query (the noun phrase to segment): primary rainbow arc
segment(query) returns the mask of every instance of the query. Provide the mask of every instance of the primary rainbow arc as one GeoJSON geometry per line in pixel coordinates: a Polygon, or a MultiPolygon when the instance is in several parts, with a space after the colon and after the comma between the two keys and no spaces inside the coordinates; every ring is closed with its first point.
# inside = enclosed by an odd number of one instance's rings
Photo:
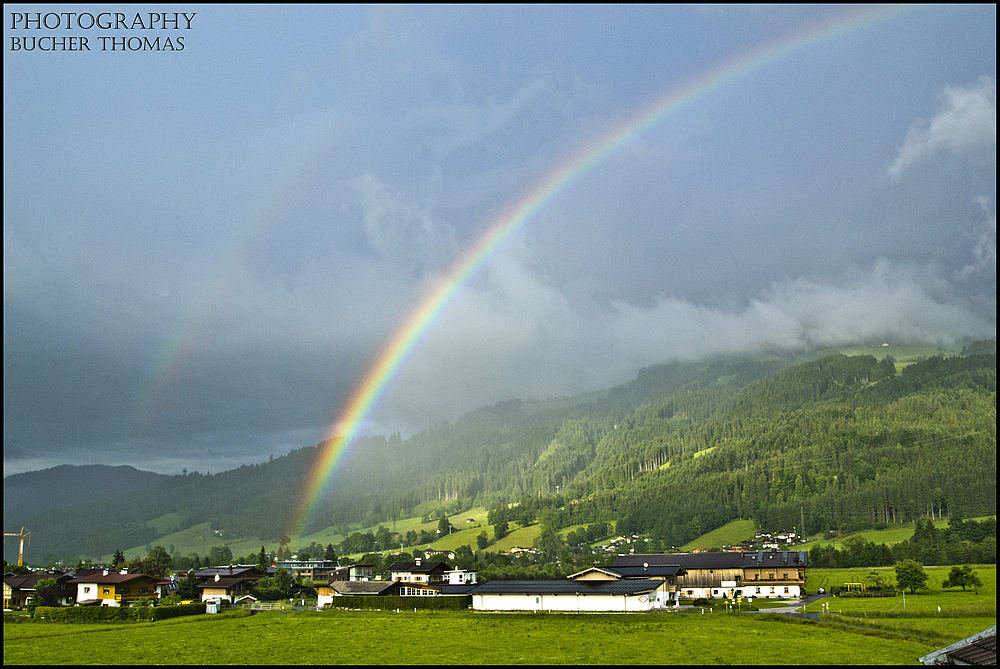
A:
{"type": "Polygon", "coordinates": [[[744,53],[737,59],[711,69],[658,99],[641,112],[574,155],[560,167],[550,173],[489,226],[479,238],[437,282],[408,315],[356,387],[328,432],[302,492],[289,536],[297,536],[309,520],[341,458],[409,355],[467,280],[480,269],[516,230],[573,182],[630,140],[668,115],[703,96],[762,66],[785,57],[802,47],[900,11],[899,6],[855,8],[833,20],[744,53]]]}

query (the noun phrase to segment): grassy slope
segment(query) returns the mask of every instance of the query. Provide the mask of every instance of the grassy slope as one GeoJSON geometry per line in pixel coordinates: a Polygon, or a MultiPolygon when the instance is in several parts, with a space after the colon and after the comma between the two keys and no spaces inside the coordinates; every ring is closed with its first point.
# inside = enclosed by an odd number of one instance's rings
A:
{"type": "MultiPolygon", "coordinates": [[[[844,541],[850,537],[859,536],[872,543],[889,545],[902,542],[911,538],[914,532],[914,523],[907,523],[896,526],[891,526],[883,530],[865,530],[850,534],[842,535],[830,540],[823,540],[817,537],[806,543],[796,546],[796,550],[809,550],[816,545],[827,546],[833,545],[837,549],[842,548],[844,541]]],[[[939,529],[947,528],[949,523],[948,519],[933,520],[934,525],[939,529]]],[[[970,520],[982,521],[996,516],[981,516],[970,520]]]]}
{"type": "Polygon", "coordinates": [[[732,521],[721,527],[702,535],[697,539],[681,547],[681,552],[687,552],[695,548],[718,548],[728,545],[733,545],[754,537],[755,529],[753,520],[739,520],[732,521]]]}

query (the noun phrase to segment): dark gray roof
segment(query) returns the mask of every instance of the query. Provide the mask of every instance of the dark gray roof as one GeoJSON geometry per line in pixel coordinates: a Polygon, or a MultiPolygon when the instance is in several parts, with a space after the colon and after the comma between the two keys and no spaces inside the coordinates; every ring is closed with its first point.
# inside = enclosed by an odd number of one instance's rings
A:
{"type": "Polygon", "coordinates": [[[658,577],[671,576],[675,576],[686,572],[681,566],[675,564],[658,566],[651,565],[647,567],[639,566],[626,566],[606,568],[604,569],[617,573],[626,578],[658,577]]]}
{"type": "Polygon", "coordinates": [[[241,565],[233,565],[225,567],[210,567],[199,569],[194,574],[200,578],[212,578],[217,574],[221,577],[259,577],[264,574],[255,566],[241,565]]]}
{"type": "Polygon", "coordinates": [[[678,565],[687,570],[696,569],[737,569],[745,567],[742,553],[677,553],[675,554],[645,554],[623,555],[617,557],[612,567],[617,568],[624,567],[663,566],[678,565]]]}
{"type": "Polygon", "coordinates": [[[444,584],[440,585],[441,595],[464,595],[469,593],[478,586],[475,584],[451,585],[444,584]]]}
{"type": "Polygon", "coordinates": [[[964,647],[948,652],[947,656],[952,660],[952,664],[958,664],[963,663],[971,665],[996,665],[996,636],[993,635],[971,643],[964,647]]]}
{"type": "Polygon", "coordinates": [[[389,590],[398,589],[399,584],[391,581],[333,581],[328,586],[341,595],[373,595],[380,594],[389,590]]]}
{"type": "Polygon", "coordinates": [[[920,657],[919,661],[926,665],[963,664],[996,664],[996,627],[995,625],[983,631],[920,657]]]}
{"type": "Polygon", "coordinates": [[[807,566],[808,562],[808,553],[804,551],[758,551],[754,552],[743,552],[742,555],[744,559],[744,567],[752,568],[756,567],[803,566],[807,566]]]}
{"type": "Polygon", "coordinates": [[[388,570],[391,572],[429,573],[435,571],[443,572],[452,569],[445,562],[437,561],[423,561],[419,564],[414,561],[401,561],[393,564],[388,570]]]}
{"type": "Polygon", "coordinates": [[[804,551],[754,551],[748,552],[685,553],[667,554],[647,554],[621,555],[616,558],[613,568],[640,567],[647,564],[649,568],[673,565],[678,565],[687,570],[696,569],[733,569],[763,567],[779,567],[783,566],[804,567],[808,565],[808,554],[804,551]]]}
{"type": "Polygon", "coordinates": [[[583,595],[594,594],[633,594],[652,591],[660,586],[661,582],[657,580],[576,581],[565,580],[556,581],[492,581],[475,587],[470,594],[579,594],[583,595]]]}

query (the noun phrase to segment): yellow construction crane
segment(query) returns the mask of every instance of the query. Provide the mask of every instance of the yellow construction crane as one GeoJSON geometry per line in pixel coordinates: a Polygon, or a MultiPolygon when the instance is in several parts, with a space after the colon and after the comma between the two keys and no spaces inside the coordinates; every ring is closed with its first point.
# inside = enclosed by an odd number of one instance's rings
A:
{"type": "Polygon", "coordinates": [[[30,537],[31,533],[22,526],[20,533],[4,533],[4,542],[6,541],[6,537],[20,537],[20,541],[18,557],[18,567],[23,566],[23,550],[25,537],[27,538],[30,547],[30,537]]]}

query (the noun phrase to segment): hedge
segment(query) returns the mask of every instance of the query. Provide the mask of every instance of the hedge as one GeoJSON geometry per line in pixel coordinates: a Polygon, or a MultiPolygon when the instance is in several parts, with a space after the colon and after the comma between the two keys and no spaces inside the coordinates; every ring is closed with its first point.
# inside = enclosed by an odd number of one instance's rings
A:
{"type": "Polygon", "coordinates": [[[205,614],[205,603],[192,603],[179,605],[151,607],[147,606],[126,607],[85,606],[63,607],[35,607],[34,618],[55,622],[144,622],[161,620],[179,616],[205,614]]]}
{"type": "Polygon", "coordinates": [[[422,596],[390,596],[368,595],[351,595],[349,596],[335,597],[332,608],[375,610],[414,609],[445,610],[466,610],[472,605],[472,595],[420,597],[422,596]]]}

